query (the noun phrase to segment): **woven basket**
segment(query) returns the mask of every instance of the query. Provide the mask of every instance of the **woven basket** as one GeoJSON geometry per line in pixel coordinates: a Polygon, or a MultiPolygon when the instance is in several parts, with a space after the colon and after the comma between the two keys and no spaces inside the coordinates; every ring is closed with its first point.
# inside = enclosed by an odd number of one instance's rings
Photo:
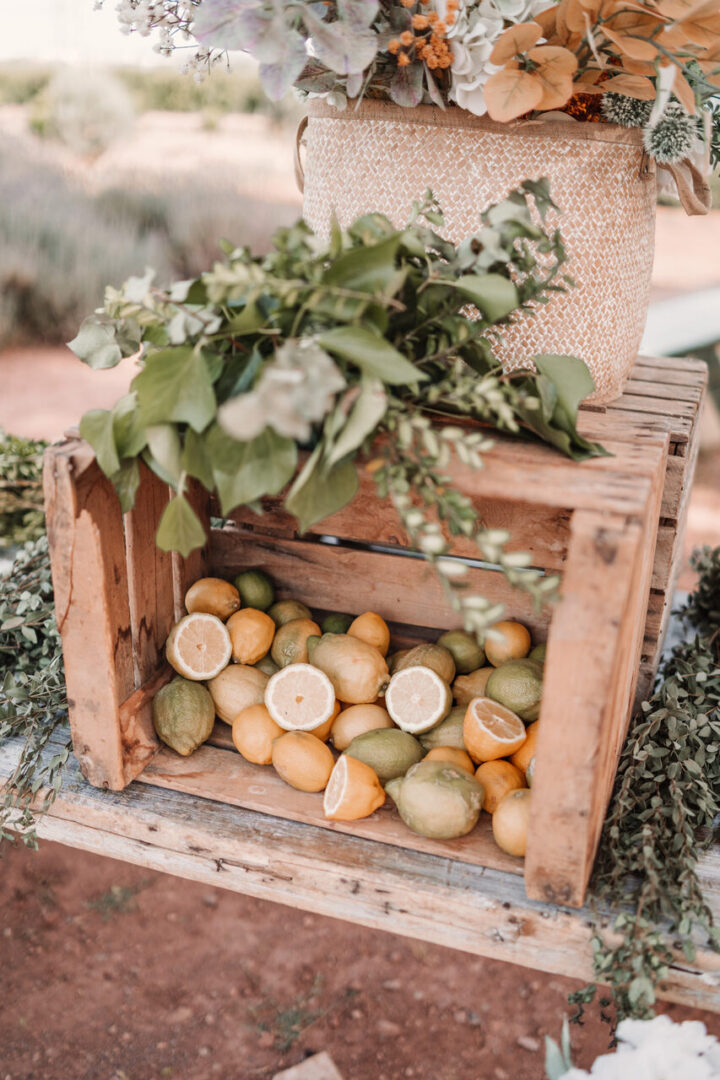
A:
{"type": "Polygon", "coordinates": [[[642,151],[641,131],[562,119],[499,124],[452,107],[444,111],[431,105],[407,109],[372,100],[339,112],[320,100],[311,101],[305,138],[304,214],[311,227],[327,236],[333,213],[344,227],[365,211],[383,211],[398,227],[407,222],[412,202],[432,187],[445,213],[444,235],[456,242],[480,229],[480,212],[526,179],[550,178],[551,195],[562,212],[549,215],[548,225],[560,227],[568,255],[567,271],[578,286],[539,309],[535,317],[523,318],[505,332],[496,353],[507,371],[528,366],[532,356],[543,353],[573,354],[585,360],[596,383],[595,402],[607,402],[618,396],[636,358],[647,314],[654,247],[656,180],[654,163],[642,151]]]}

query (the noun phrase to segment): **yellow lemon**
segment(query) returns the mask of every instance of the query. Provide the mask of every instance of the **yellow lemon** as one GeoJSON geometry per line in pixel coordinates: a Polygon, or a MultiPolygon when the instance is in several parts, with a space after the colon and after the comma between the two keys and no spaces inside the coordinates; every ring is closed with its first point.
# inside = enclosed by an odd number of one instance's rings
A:
{"type": "Polygon", "coordinates": [[[525,779],[521,770],[509,761],[503,760],[492,760],[480,764],[475,772],[475,777],[483,786],[485,794],[482,808],[489,813],[493,814],[499,803],[510,791],[522,789],[526,786],[525,779]]]}
{"type": "Polygon", "coordinates": [[[388,626],[382,617],[376,613],[370,611],[362,614],[354,619],[347,630],[347,634],[358,638],[375,647],[382,655],[386,656],[390,641],[390,634],[388,626]]]}
{"type": "Polygon", "coordinates": [[[500,704],[488,698],[476,698],[468,704],[463,729],[463,736],[466,748],[473,760],[478,763],[501,758],[514,754],[522,746],[526,739],[526,731],[525,726],[518,716],[500,704]]]}
{"type": "Polygon", "coordinates": [[[219,674],[229,664],[232,648],[229,633],[224,623],[216,616],[208,613],[194,612],[183,617],[172,629],[166,641],[166,658],[175,671],[187,679],[195,681],[211,679],[219,674]]]}
{"type": "Polygon", "coordinates": [[[389,677],[386,662],[379,650],[358,638],[345,634],[325,634],[314,645],[312,652],[312,664],[327,674],[334,686],[337,699],[349,704],[373,703],[385,688],[389,677]]]}
{"type": "Polygon", "coordinates": [[[537,741],[539,733],[539,721],[535,721],[526,728],[526,740],[517,752],[511,755],[510,760],[514,765],[524,773],[527,773],[530,762],[534,757],[536,753],[537,741]]]}
{"type": "Polygon", "coordinates": [[[470,757],[466,751],[450,746],[438,746],[431,749],[423,760],[445,761],[463,770],[471,775],[475,775],[475,767],[470,757]]]}
{"type": "Polygon", "coordinates": [[[528,830],[529,830],[531,806],[531,790],[526,788],[508,792],[499,803],[492,817],[493,836],[498,846],[507,853],[520,858],[526,854],[528,830]]]}
{"type": "Polygon", "coordinates": [[[310,618],[298,618],[284,623],[278,628],[272,643],[271,655],[273,660],[281,668],[294,663],[308,663],[308,638],[321,635],[320,627],[310,618]]]}
{"type": "Polygon", "coordinates": [[[206,577],[198,580],[189,588],[185,596],[185,606],[188,613],[201,612],[214,615],[224,621],[242,606],[238,590],[230,583],[222,579],[214,577],[206,577]]]}
{"type": "Polygon", "coordinates": [[[457,704],[465,706],[474,698],[480,696],[485,696],[486,685],[495,668],[491,667],[485,667],[476,670],[466,675],[458,676],[452,684],[453,697],[457,704]]]}
{"type": "Polygon", "coordinates": [[[266,765],[272,762],[272,744],[275,739],[282,735],[283,731],[272,719],[265,705],[254,705],[245,709],[236,716],[232,725],[232,737],[235,747],[245,759],[255,764],[266,765]]]}
{"type": "Polygon", "coordinates": [[[362,761],[343,754],[335,765],[325,790],[323,805],[325,817],[334,820],[352,821],[367,817],[385,803],[386,796],[382,786],[374,770],[362,761]]]}
{"type": "Polygon", "coordinates": [[[299,663],[282,668],[269,679],[265,693],[265,702],[271,716],[285,731],[311,731],[322,727],[334,716],[336,707],[335,693],[331,681],[325,673],[309,664],[299,663]]]}
{"type": "Polygon", "coordinates": [[[310,729],[310,734],[324,742],[328,741],[335,721],[341,709],[341,703],[336,700],[334,709],[328,720],[323,724],[316,728],[310,729]]]}
{"type": "Polygon", "coordinates": [[[453,682],[456,672],[454,659],[448,649],[438,644],[423,644],[409,650],[395,661],[393,674],[410,667],[426,667],[435,671],[443,681],[449,684],[453,682]]]}
{"type": "Polygon", "coordinates": [[[272,763],[278,774],[289,785],[301,791],[312,792],[322,791],[326,786],[334,767],[334,758],[328,746],[307,731],[287,731],[274,740],[272,747],[272,763]]]}
{"type": "Polygon", "coordinates": [[[232,724],[236,716],[244,709],[253,705],[262,704],[264,700],[265,689],[268,682],[268,675],[256,668],[244,665],[230,665],[208,682],[208,687],[214,703],[217,716],[226,723],[232,724]]]}
{"type": "Polygon", "coordinates": [[[356,736],[378,729],[393,728],[393,722],[386,709],[376,704],[369,703],[350,706],[342,710],[335,721],[332,728],[332,742],[337,750],[344,751],[356,736]]]}
{"type": "Polygon", "coordinates": [[[485,652],[487,660],[492,666],[497,667],[509,660],[526,658],[531,648],[531,636],[526,627],[518,622],[506,620],[496,623],[488,633],[485,642],[485,652]]]}
{"type": "Polygon", "coordinates": [[[244,608],[232,615],[226,624],[231,639],[233,660],[238,663],[253,665],[266,656],[272,644],[275,633],[275,623],[265,612],[252,608],[244,608]]]}
{"type": "Polygon", "coordinates": [[[388,713],[398,726],[404,731],[417,734],[427,731],[436,725],[448,715],[452,704],[452,698],[449,685],[431,668],[414,666],[399,670],[392,676],[385,695],[385,700],[388,713]]]}

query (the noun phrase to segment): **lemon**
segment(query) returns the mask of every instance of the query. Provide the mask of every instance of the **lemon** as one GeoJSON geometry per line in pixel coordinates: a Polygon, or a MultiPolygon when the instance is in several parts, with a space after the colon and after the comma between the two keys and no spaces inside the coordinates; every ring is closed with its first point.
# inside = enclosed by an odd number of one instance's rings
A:
{"type": "Polygon", "coordinates": [[[266,656],[272,644],[275,633],[275,623],[264,611],[250,607],[246,607],[232,614],[226,625],[231,639],[233,661],[243,664],[254,664],[266,656]]]}
{"type": "Polygon", "coordinates": [[[384,804],[386,797],[385,793],[376,774],[372,768],[359,760],[343,754],[336,763],[327,785],[324,795],[323,806],[325,817],[329,819],[351,821],[367,817],[384,804]]]}
{"type": "Polygon", "coordinates": [[[349,704],[374,703],[387,684],[389,676],[385,659],[375,647],[355,637],[344,634],[323,634],[312,650],[312,663],[327,674],[334,685],[336,697],[343,702],[349,704]]]}
{"type": "Polygon", "coordinates": [[[410,653],[411,648],[399,650],[389,656],[387,661],[390,674],[394,674],[398,664],[402,661],[402,659],[410,653]]]}
{"type": "Polygon", "coordinates": [[[466,707],[457,706],[452,708],[447,717],[432,729],[419,735],[419,739],[423,747],[427,750],[440,746],[450,746],[461,750],[465,749],[463,738],[463,729],[466,707]]]}
{"type": "Polygon", "coordinates": [[[345,634],[353,621],[353,616],[341,613],[332,613],[325,618],[321,624],[322,633],[345,634]]]}
{"type": "Polygon", "coordinates": [[[432,669],[446,683],[452,683],[455,676],[455,663],[449,650],[440,645],[434,644],[422,644],[410,650],[394,664],[394,674],[410,667],[422,666],[432,669]]]}
{"type": "Polygon", "coordinates": [[[479,696],[484,696],[486,685],[490,676],[495,669],[491,667],[484,667],[465,675],[458,676],[452,685],[453,697],[458,705],[467,706],[472,699],[479,696]]]}
{"type": "Polygon", "coordinates": [[[318,792],[325,788],[330,778],[335,763],[332,753],[327,745],[306,731],[287,731],[275,740],[272,745],[272,763],[279,776],[292,787],[305,792],[318,792]]]}
{"type": "Polygon", "coordinates": [[[272,741],[282,735],[283,731],[272,719],[265,705],[254,705],[245,709],[236,716],[232,725],[232,737],[235,747],[245,759],[255,764],[266,765],[272,762],[272,741]]]}
{"type": "Polygon", "coordinates": [[[488,663],[496,667],[509,660],[526,658],[531,648],[531,636],[526,627],[516,621],[501,621],[494,625],[488,633],[485,642],[485,651],[488,663]]]}
{"type": "Polygon", "coordinates": [[[316,667],[305,663],[296,663],[281,669],[269,679],[265,692],[264,701],[272,718],[283,730],[308,731],[319,728],[330,720],[336,709],[335,691],[327,675],[316,667]]]}
{"type": "Polygon", "coordinates": [[[267,655],[256,662],[255,667],[269,676],[279,670],[279,665],[275,663],[275,662],[270,655],[267,655]]]}
{"type": "Polygon", "coordinates": [[[340,702],[336,700],[333,710],[328,720],[318,727],[310,729],[311,734],[322,741],[327,742],[329,738],[335,721],[340,712],[342,706],[340,702]]]}
{"type": "Polygon", "coordinates": [[[528,787],[532,789],[533,783],[536,759],[534,755],[530,760],[527,767],[525,774],[525,779],[528,787]]]}
{"type": "Polygon", "coordinates": [[[302,618],[312,619],[312,614],[309,608],[304,604],[295,600],[289,599],[275,602],[268,610],[268,614],[273,620],[278,628],[290,620],[302,618]]]}
{"type": "Polygon", "coordinates": [[[466,631],[458,629],[446,632],[438,638],[437,644],[447,649],[452,655],[457,673],[461,675],[469,673],[481,667],[485,662],[485,654],[482,648],[478,643],[474,635],[466,631]]]}
{"type": "Polygon", "coordinates": [[[246,707],[263,703],[268,675],[254,667],[242,665],[230,665],[208,682],[208,688],[212,697],[218,718],[231,725],[236,717],[246,707]]]}
{"type": "Polygon", "coordinates": [[[348,755],[362,761],[373,769],[383,783],[405,774],[410,767],[421,760],[424,752],[419,742],[408,733],[393,728],[373,730],[357,736],[353,739],[346,751],[348,755]]]}
{"type": "Polygon", "coordinates": [[[499,803],[505,795],[512,791],[521,789],[526,786],[522,771],[509,761],[501,760],[492,760],[480,764],[475,772],[476,779],[483,784],[484,792],[483,809],[492,815],[499,803]]]}
{"type": "Polygon", "coordinates": [[[413,666],[399,670],[392,676],[385,695],[386,708],[394,722],[403,730],[416,734],[427,731],[436,725],[448,715],[452,704],[452,697],[449,685],[430,667],[413,666]]]}
{"type": "Polygon", "coordinates": [[[210,679],[219,674],[229,663],[232,650],[230,635],[224,623],[216,616],[208,613],[194,612],[183,617],[172,629],[166,641],[166,658],[175,671],[186,678],[195,681],[210,679]]]}
{"type": "Polygon", "coordinates": [[[533,647],[529,654],[529,659],[538,661],[544,664],[546,659],[547,642],[542,642],[533,647]]]}
{"type": "Polygon", "coordinates": [[[539,722],[537,721],[528,726],[526,730],[526,740],[517,752],[512,755],[510,759],[513,764],[524,773],[527,773],[531,760],[534,760],[539,732],[539,722]]]}
{"type": "Polygon", "coordinates": [[[386,710],[377,704],[357,704],[349,707],[340,712],[333,725],[331,735],[333,744],[337,750],[342,751],[348,748],[354,738],[369,731],[394,727],[393,722],[386,710]]]}
{"type": "Polygon", "coordinates": [[[438,746],[431,749],[424,760],[442,761],[447,762],[475,777],[475,767],[471,759],[465,750],[449,746],[438,746]]]}
{"type": "Polygon", "coordinates": [[[440,761],[423,761],[411,768],[405,776],[386,783],[386,790],[392,797],[403,821],[416,833],[434,839],[453,839],[467,834],[474,828],[478,820],[484,795],[482,786],[475,778],[453,765],[440,761]]]}
{"type": "Polygon", "coordinates": [[[185,596],[185,605],[187,613],[201,612],[214,615],[224,621],[241,607],[241,600],[237,589],[230,583],[222,579],[214,577],[207,577],[198,580],[189,588],[185,596]]]}
{"type": "Polygon", "coordinates": [[[198,683],[176,676],[171,682],[161,688],[154,696],[152,706],[153,725],[158,736],[164,743],[183,756],[188,756],[209,738],[214,726],[215,712],[212,699],[208,691],[198,683]]]}
{"type": "Polygon", "coordinates": [[[466,748],[472,759],[478,763],[505,757],[516,752],[526,740],[526,729],[522,721],[515,713],[489,698],[476,698],[468,705],[464,723],[463,735],[466,748]]]}
{"type": "Polygon", "coordinates": [[[356,637],[377,648],[382,655],[386,656],[390,641],[390,634],[388,626],[382,617],[376,613],[368,611],[355,618],[347,630],[348,635],[356,637]]]}
{"type": "Polygon", "coordinates": [[[510,792],[500,801],[492,817],[492,827],[494,840],[500,848],[508,854],[519,857],[523,857],[526,853],[531,807],[531,791],[527,788],[510,792]]]}
{"type": "Polygon", "coordinates": [[[238,575],[234,580],[234,584],[240,596],[243,605],[266,612],[274,602],[274,588],[268,576],[260,570],[247,570],[238,575]]]}
{"type": "Polygon", "coordinates": [[[312,620],[308,618],[297,618],[284,623],[278,628],[272,643],[271,655],[276,664],[281,668],[293,663],[308,663],[308,651],[307,640],[312,636],[320,634],[320,627],[312,620]]]}
{"type": "Polygon", "coordinates": [[[493,671],[486,684],[485,695],[510,709],[527,723],[537,720],[539,715],[542,696],[543,665],[538,660],[521,659],[508,661],[493,671]]]}

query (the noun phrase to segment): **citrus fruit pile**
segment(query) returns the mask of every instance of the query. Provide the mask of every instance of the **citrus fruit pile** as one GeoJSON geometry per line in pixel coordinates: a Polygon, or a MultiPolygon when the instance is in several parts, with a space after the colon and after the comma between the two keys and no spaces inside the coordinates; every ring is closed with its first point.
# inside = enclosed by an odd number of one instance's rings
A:
{"type": "Polygon", "coordinates": [[[492,816],[493,835],[500,849],[517,857],[525,854],[531,806],[530,790],[538,731],[545,651],[544,643],[533,647],[529,631],[517,621],[496,623],[482,647],[463,629],[444,632],[437,641],[390,653],[390,630],[382,617],[371,610],[356,616],[332,613],[319,624],[305,604],[293,599],[276,600],[272,583],[262,571],[246,570],[233,583],[212,576],[195,582],[184,597],[187,614],[173,627],[166,644],[167,659],[178,675],[154,698],[153,717],[158,737],[179,753],[187,756],[210,737],[215,716],[231,726],[234,746],[249,763],[271,766],[288,785],[305,792],[324,792],[323,807],[327,819],[350,821],[370,816],[391,797],[404,823],[419,835],[448,840],[471,832],[483,810],[492,816]]]}

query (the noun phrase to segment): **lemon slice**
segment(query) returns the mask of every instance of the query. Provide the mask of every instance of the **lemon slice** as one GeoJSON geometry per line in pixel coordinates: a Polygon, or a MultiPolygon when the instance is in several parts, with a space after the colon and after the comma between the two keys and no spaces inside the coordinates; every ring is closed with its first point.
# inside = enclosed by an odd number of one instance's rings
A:
{"type": "Polygon", "coordinates": [[[449,686],[433,669],[423,666],[405,668],[394,674],[386,690],[385,705],[390,716],[401,729],[412,734],[425,732],[436,725],[448,715],[452,704],[452,694],[449,686]]]}
{"type": "Polygon", "coordinates": [[[282,668],[270,678],[265,691],[265,703],[272,719],[285,731],[311,731],[322,726],[331,718],[336,706],[335,690],[328,676],[322,671],[306,663],[295,663],[282,668]]]}
{"type": "Polygon", "coordinates": [[[223,622],[217,616],[207,613],[196,612],[184,616],[171,630],[166,643],[166,657],[171,666],[181,675],[190,680],[199,681],[214,678],[227,666],[231,658],[232,646],[229,633],[223,622]]]}
{"type": "Polygon", "coordinates": [[[526,742],[527,734],[523,721],[512,711],[489,698],[477,697],[468,704],[463,727],[463,738],[467,750],[475,762],[482,762],[495,760],[512,755],[526,742]]]}
{"type": "Polygon", "coordinates": [[[386,796],[377,775],[371,767],[353,757],[342,755],[336,763],[324,793],[323,808],[325,817],[334,820],[352,821],[369,816],[385,802],[386,796]]]}

